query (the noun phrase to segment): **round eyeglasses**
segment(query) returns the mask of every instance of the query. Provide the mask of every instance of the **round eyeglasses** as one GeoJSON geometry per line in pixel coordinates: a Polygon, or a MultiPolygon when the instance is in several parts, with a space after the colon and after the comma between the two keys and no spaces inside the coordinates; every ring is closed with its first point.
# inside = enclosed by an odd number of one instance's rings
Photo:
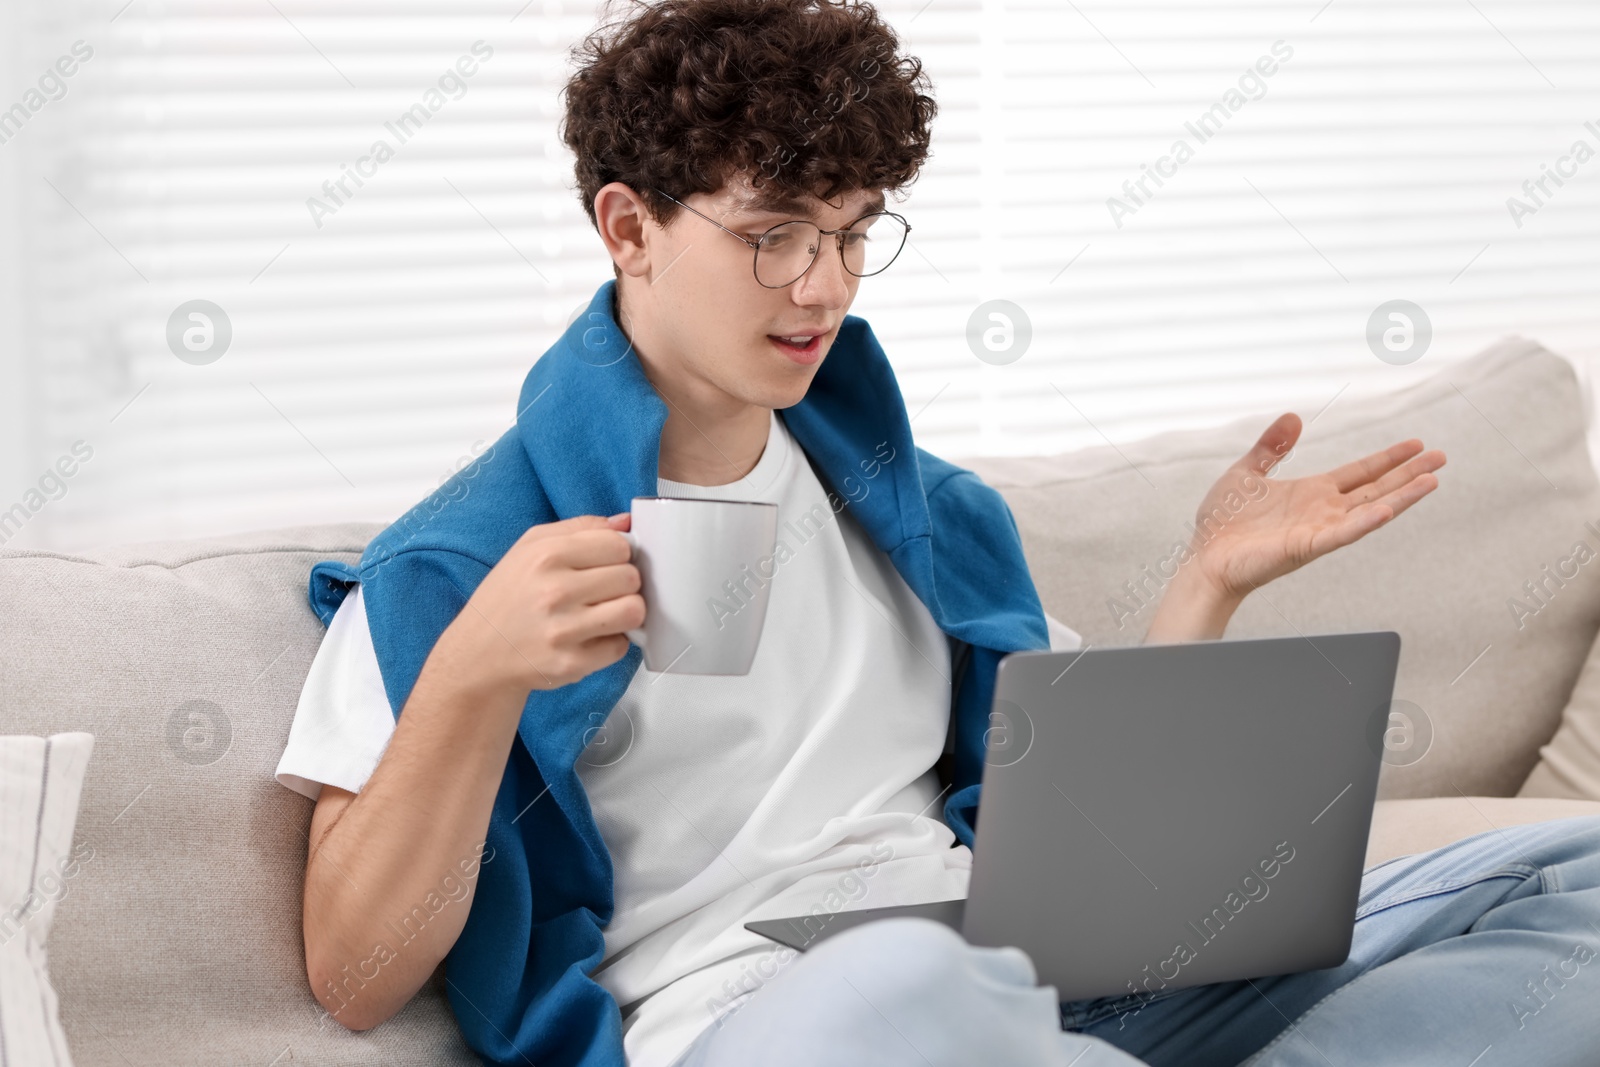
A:
{"type": "Polygon", "coordinates": [[[755,251],[753,268],[757,282],[767,288],[783,288],[797,281],[810,267],[820,249],[823,236],[834,236],[846,271],[857,277],[868,277],[884,270],[899,256],[911,228],[903,217],[893,212],[879,211],[867,214],[843,229],[825,231],[811,221],[797,220],[774,225],[752,241],[659,189],[653,189],[660,195],[719,227],[755,251]]]}

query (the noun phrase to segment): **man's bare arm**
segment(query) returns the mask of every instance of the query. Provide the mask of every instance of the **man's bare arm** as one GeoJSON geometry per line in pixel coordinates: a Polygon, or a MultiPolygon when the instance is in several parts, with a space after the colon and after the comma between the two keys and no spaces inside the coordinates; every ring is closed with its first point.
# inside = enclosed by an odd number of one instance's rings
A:
{"type": "Polygon", "coordinates": [[[489,575],[428,656],[379,764],[359,794],[325,786],[312,818],[304,894],[303,923],[307,970],[313,992],[332,1017],[353,1030],[369,1029],[393,1015],[416,993],[452,947],[464,926],[476,884],[476,861],[525,701],[531,691],[571,683],[622,658],[629,644],[621,631],[642,624],[644,607],[626,542],[613,532],[626,527],[626,519],[587,516],[533,528],[489,575]],[[430,895],[448,902],[435,913],[425,905],[430,895]],[[446,887],[462,883],[468,891],[452,900],[446,887]]]}

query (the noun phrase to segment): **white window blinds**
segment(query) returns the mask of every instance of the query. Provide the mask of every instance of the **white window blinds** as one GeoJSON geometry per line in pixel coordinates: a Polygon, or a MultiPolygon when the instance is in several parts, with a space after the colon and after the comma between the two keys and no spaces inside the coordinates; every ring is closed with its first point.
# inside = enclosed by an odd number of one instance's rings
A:
{"type": "MultiPolygon", "coordinates": [[[[611,269],[572,189],[571,158],[555,136],[569,47],[595,24],[592,2],[429,3],[177,0],[106,4],[85,19],[41,0],[14,9],[0,108],[11,107],[80,41],[94,53],[0,144],[5,415],[9,464],[0,509],[36,497],[8,543],[63,546],[358,518],[390,520],[511,423],[519,381],[611,269]],[[195,300],[221,308],[232,340],[214,363],[184,363],[168,349],[169,317],[195,300]]],[[[912,244],[888,273],[864,282],[853,312],[869,319],[898,371],[919,444],[945,456],[1051,452],[1282,406],[1309,418],[1334,398],[1397,387],[1512,331],[1583,358],[1599,347],[1600,158],[1578,160],[1578,141],[1600,151],[1600,8],[1558,0],[1181,3],[1060,4],[1054,0],[886,0],[878,6],[928,68],[940,106],[930,164],[899,209],[913,224],[912,244]],[[1413,301],[1431,320],[1431,348],[1409,366],[1381,362],[1366,343],[1369,315],[1390,300],[1413,301]],[[967,339],[975,310],[998,299],[1020,307],[1032,330],[1025,354],[1005,364],[967,339]]],[[[183,312],[174,335],[207,326],[183,312]]]]}

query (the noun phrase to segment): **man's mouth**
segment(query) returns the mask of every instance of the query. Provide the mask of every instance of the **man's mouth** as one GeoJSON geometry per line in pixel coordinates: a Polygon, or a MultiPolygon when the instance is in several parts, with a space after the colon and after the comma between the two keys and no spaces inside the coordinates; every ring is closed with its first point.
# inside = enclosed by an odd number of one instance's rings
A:
{"type": "Polygon", "coordinates": [[[797,362],[806,363],[815,362],[820,356],[821,338],[823,334],[786,336],[767,335],[769,340],[780,350],[797,362]]]}

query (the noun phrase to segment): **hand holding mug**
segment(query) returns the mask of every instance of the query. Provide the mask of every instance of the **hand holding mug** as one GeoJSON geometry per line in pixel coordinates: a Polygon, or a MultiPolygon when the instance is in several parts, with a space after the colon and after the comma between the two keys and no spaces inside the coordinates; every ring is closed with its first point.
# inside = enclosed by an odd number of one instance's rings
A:
{"type": "Polygon", "coordinates": [[[621,659],[630,647],[625,632],[644,623],[646,612],[639,569],[631,562],[629,542],[616,534],[630,527],[630,515],[624,513],[607,518],[591,514],[534,526],[527,530],[485,577],[446,632],[448,639],[465,642],[463,665],[489,686],[504,685],[530,690],[551,689],[574,682],[621,659]]]}

